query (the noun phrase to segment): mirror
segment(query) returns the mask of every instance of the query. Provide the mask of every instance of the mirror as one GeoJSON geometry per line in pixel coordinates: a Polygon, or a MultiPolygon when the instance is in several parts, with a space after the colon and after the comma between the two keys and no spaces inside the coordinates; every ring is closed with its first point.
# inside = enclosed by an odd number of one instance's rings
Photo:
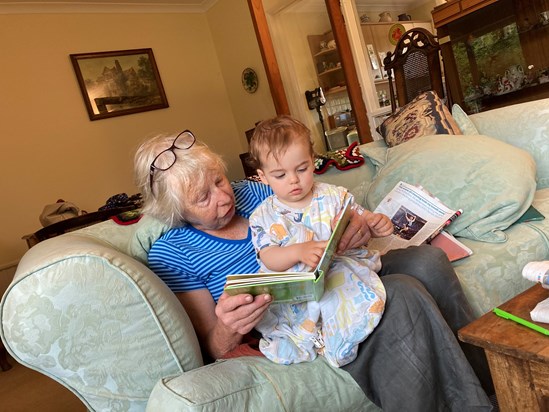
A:
{"type": "Polygon", "coordinates": [[[322,138],[324,131],[314,112],[309,113],[309,108],[303,92],[320,87],[312,62],[312,52],[307,38],[310,33],[324,33],[331,30],[339,57],[339,68],[335,60],[331,69],[340,72],[346,88],[347,102],[337,99],[343,108],[347,104],[353,113],[357,130],[362,143],[371,141],[372,137],[366,109],[341,8],[340,0],[326,0],[322,8],[311,6],[312,1],[294,0],[248,0],[249,6],[253,21],[277,114],[292,114],[301,119],[310,119],[307,125],[312,131],[317,130],[316,147],[326,146],[322,138]],[[299,8],[304,2],[309,12],[304,12],[299,8]],[[303,69],[305,74],[301,76],[295,68],[303,69]]]}
{"type": "Polygon", "coordinates": [[[348,103],[352,108],[361,142],[364,143],[379,137],[375,129],[390,111],[387,102],[387,78],[381,67],[383,54],[395,47],[388,37],[394,27],[423,27],[434,33],[431,11],[444,0],[401,0],[397,3],[391,0],[373,4],[372,0],[248,0],[249,6],[263,54],[264,64],[269,76],[277,80],[270,84],[275,106],[283,108],[279,113],[290,113],[301,119],[311,117],[311,125],[322,133],[319,122],[313,112],[309,113],[303,97],[304,91],[322,87],[330,104],[330,92],[320,79],[318,64],[327,64],[326,69],[331,70],[331,64],[341,63],[341,71],[346,87],[348,103]],[[323,57],[316,60],[314,52],[306,40],[312,33],[319,35],[328,31],[333,39],[338,49],[339,59],[334,61],[323,57]],[[316,25],[306,17],[314,15],[324,23],[316,25]],[[388,15],[392,20],[387,23],[388,15]]]}

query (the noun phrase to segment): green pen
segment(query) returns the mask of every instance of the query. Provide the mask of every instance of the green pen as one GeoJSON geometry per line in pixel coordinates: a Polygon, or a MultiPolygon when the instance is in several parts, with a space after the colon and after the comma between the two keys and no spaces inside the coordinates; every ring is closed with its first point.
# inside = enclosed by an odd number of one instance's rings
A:
{"type": "Polygon", "coordinates": [[[494,308],[493,311],[495,314],[503,318],[508,319],[534,330],[545,335],[549,335],[549,330],[539,326],[526,320],[511,314],[498,308],[494,308]]]}

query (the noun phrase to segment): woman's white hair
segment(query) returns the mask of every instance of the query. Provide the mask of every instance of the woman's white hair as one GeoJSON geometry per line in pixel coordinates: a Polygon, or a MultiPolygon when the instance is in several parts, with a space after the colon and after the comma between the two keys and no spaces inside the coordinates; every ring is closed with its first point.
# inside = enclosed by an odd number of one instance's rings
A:
{"type": "Polygon", "coordinates": [[[164,171],[157,169],[153,171],[152,190],[150,183],[150,166],[157,155],[171,146],[177,135],[159,135],[145,141],[138,147],[134,159],[134,171],[135,183],[143,197],[142,213],[151,215],[172,227],[185,225],[185,214],[186,200],[205,186],[213,172],[225,174],[227,169],[225,163],[219,155],[213,152],[203,143],[196,141],[190,149],[174,149],[175,163],[168,169],[164,171]]]}

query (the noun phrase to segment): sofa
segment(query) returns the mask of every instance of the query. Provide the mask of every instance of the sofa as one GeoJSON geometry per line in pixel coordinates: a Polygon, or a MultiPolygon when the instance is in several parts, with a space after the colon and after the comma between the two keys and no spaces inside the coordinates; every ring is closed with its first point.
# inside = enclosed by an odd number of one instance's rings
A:
{"type": "MultiPolygon", "coordinates": [[[[312,362],[288,366],[278,365],[260,357],[245,357],[219,361],[205,365],[197,339],[188,317],[176,297],[146,265],[147,250],[167,228],[152,218],[144,215],[136,224],[122,225],[110,220],[44,241],[31,248],[21,259],[13,280],[0,302],[0,337],[15,360],[52,378],[71,390],[90,411],[193,411],[248,410],[289,411],[295,410],[378,411],[347,373],[331,367],[320,357],[312,362]]],[[[390,148],[381,140],[359,146],[365,164],[345,171],[332,168],[318,176],[320,180],[349,187],[361,203],[371,208],[400,180],[422,185],[451,207],[464,207],[464,214],[448,228],[473,251],[473,255],[454,263],[455,270],[478,317],[532,285],[520,275],[522,268],[527,262],[549,259],[549,219],[515,224],[518,217],[532,204],[545,216],[549,216],[549,98],[467,116],[456,112],[460,127],[467,134],[423,136],[390,148]],[[515,163],[520,167],[513,174],[510,170],[515,163]],[[496,205],[488,211],[485,205],[496,205]]]]}

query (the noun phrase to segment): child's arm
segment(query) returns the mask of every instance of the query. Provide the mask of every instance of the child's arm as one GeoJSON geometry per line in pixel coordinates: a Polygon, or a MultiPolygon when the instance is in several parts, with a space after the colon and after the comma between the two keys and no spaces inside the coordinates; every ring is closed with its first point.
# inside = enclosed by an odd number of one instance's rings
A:
{"type": "Polygon", "coordinates": [[[364,214],[372,235],[372,237],[383,237],[388,236],[393,233],[393,225],[389,217],[383,214],[379,213],[374,213],[365,209],[364,214]]]}
{"type": "Polygon", "coordinates": [[[302,243],[289,245],[284,247],[278,246],[271,246],[261,249],[258,255],[263,264],[271,271],[281,272],[286,271],[298,263],[301,262],[313,268],[317,267],[328,241],[309,241],[302,243]]]}

